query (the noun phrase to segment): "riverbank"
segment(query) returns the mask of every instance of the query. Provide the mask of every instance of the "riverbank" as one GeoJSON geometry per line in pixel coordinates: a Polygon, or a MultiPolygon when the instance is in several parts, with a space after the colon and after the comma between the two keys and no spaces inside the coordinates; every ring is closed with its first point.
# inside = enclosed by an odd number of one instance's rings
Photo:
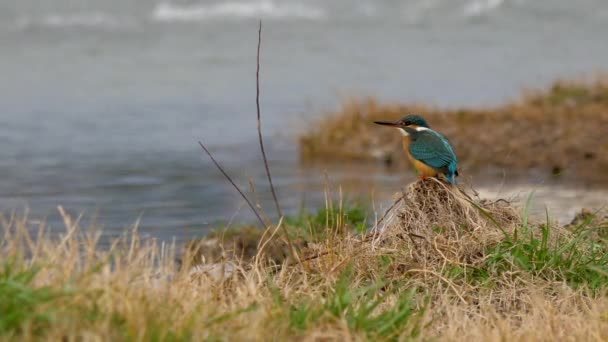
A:
{"type": "Polygon", "coordinates": [[[396,196],[392,209],[375,215],[337,203],[323,211],[285,220],[264,230],[246,229],[253,242],[244,244],[236,233],[219,231],[197,244],[204,249],[223,241],[221,248],[201,257],[200,251],[139,238],[136,229],[115,241],[109,251],[96,247],[98,235],[90,230],[80,230],[79,221],[62,212],[67,233],[58,239],[38,232],[34,222],[24,217],[2,217],[0,285],[0,334],[2,339],[202,340],[283,340],[287,339],[392,340],[415,339],[468,340],[555,339],[600,340],[608,338],[608,323],[604,318],[608,305],[608,247],[605,238],[608,227],[608,217],[597,211],[584,211],[570,225],[560,226],[550,220],[534,222],[521,210],[504,201],[487,201],[469,196],[432,180],[413,183],[396,196]],[[285,238],[283,227],[289,233],[291,244],[285,238]]]}
{"type": "Polygon", "coordinates": [[[300,157],[304,163],[331,162],[349,163],[372,162],[383,163],[390,167],[406,168],[408,164],[402,155],[400,135],[373,124],[374,120],[394,120],[407,114],[417,113],[425,117],[431,126],[448,137],[454,146],[461,165],[461,175],[492,178],[506,174],[510,178],[523,178],[531,174],[550,180],[580,184],[608,185],[608,173],[597,171],[608,169],[608,136],[603,128],[608,127],[608,81],[601,79],[593,82],[573,81],[557,81],[547,89],[527,92],[518,100],[500,106],[484,108],[440,109],[418,104],[382,104],[371,98],[346,102],[339,111],[329,113],[301,136],[299,141],[300,157]]]}

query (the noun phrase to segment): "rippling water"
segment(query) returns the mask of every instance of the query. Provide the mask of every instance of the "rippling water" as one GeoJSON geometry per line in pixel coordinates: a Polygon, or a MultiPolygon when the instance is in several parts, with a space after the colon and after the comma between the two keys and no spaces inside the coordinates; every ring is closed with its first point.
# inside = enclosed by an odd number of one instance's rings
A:
{"type": "MultiPolygon", "coordinates": [[[[262,107],[271,165],[282,201],[288,212],[296,212],[303,203],[313,208],[323,202],[324,169],[299,167],[295,138],[327,109],[336,107],[346,96],[373,95],[385,101],[425,102],[446,106],[495,104],[516,97],[522,87],[544,86],[557,77],[572,77],[607,69],[608,3],[602,0],[569,1],[565,0],[415,0],[409,1],[335,0],[166,1],[154,0],[121,1],[16,0],[0,2],[0,211],[29,208],[34,217],[47,216],[52,225],[58,226],[57,205],[95,219],[110,234],[118,233],[142,214],[141,231],[163,238],[183,238],[203,234],[211,224],[221,220],[247,221],[253,219],[235,193],[199,151],[196,141],[202,138],[245,188],[249,178],[256,182],[261,203],[270,203],[255,136],[255,59],[257,18],[264,18],[262,74],[262,107]]],[[[326,170],[331,182],[368,197],[374,191],[377,202],[410,177],[375,168],[335,165],[326,170]]],[[[545,188],[538,195],[539,207],[547,202],[561,218],[584,205],[601,205],[604,198],[585,189],[545,188]],[[581,198],[591,198],[591,203],[581,202],[581,198]]],[[[480,185],[491,194],[499,189],[491,181],[480,185]]],[[[517,191],[542,187],[542,179],[517,191]]]]}

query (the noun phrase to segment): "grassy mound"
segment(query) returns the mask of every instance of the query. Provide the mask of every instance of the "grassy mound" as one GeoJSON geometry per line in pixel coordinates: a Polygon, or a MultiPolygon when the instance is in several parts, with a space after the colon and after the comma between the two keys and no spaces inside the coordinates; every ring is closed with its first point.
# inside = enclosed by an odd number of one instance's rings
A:
{"type": "Polygon", "coordinates": [[[525,174],[531,170],[573,181],[601,182],[608,183],[608,174],[595,171],[608,168],[608,136],[599,128],[608,126],[608,82],[602,80],[591,83],[558,81],[546,90],[527,93],[518,101],[492,108],[471,109],[467,108],[445,110],[419,105],[381,104],[372,99],[348,102],[338,111],[330,114],[299,138],[300,158],[305,162],[330,161],[381,161],[387,164],[402,166],[408,164],[402,154],[400,135],[373,124],[373,120],[391,120],[414,113],[424,116],[432,127],[447,136],[454,146],[462,166],[463,173],[492,174],[503,169],[515,174],[519,172],[525,174]]]}
{"type": "MultiPolygon", "coordinates": [[[[329,241],[324,251],[307,266],[321,274],[335,272],[341,267],[353,267],[364,279],[384,279],[386,288],[416,288],[434,301],[434,306],[439,303],[464,304],[467,310],[478,311],[481,304],[507,316],[521,314],[524,307],[530,309],[529,298],[553,292],[569,282],[573,289],[585,285],[596,289],[599,283],[585,283],[588,270],[584,266],[576,272],[568,268],[576,261],[607,263],[608,259],[597,250],[593,239],[579,235],[575,238],[571,232],[550,222],[532,224],[505,200],[492,202],[471,198],[460,190],[433,179],[411,183],[403,193],[397,194],[394,207],[385,214],[381,223],[366,236],[349,238],[339,241],[329,241]]],[[[607,278],[596,273],[595,281],[603,283],[607,278]]],[[[578,224],[576,230],[592,221],[585,221],[578,224]]],[[[440,315],[440,308],[434,307],[435,314],[440,315]]]]}
{"type": "Polygon", "coordinates": [[[495,245],[507,235],[513,232],[521,220],[515,209],[506,202],[477,203],[457,188],[433,179],[427,181],[412,183],[399,198],[398,206],[389,213],[376,239],[390,248],[398,248],[410,251],[411,262],[426,268],[440,269],[449,264],[459,265],[464,264],[475,265],[482,261],[487,249],[495,245]]]}
{"type": "MultiPolygon", "coordinates": [[[[410,184],[395,200],[394,206],[367,233],[360,233],[361,213],[338,206],[303,217],[283,221],[293,240],[302,240],[297,257],[275,260],[267,250],[273,241],[281,241],[281,227],[273,226],[262,232],[248,233],[255,248],[245,256],[240,251],[201,258],[198,250],[187,248],[184,256],[177,247],[140,239],[135,232],[115,241],[108,251],[97,247],[97,235],[80,230],[79,224],[63,211],[66,234],[53,238],[25,217],[0,217],[3,237],[0,246],[0,339],[5,340],[284,340],[289,339],[316,340],[502,340],[521,339],[548,340],[607,340],[608,322],[604,317],[608,309],[608,246],[605,241],[608,224],[605,214],[586,211],[565,229],[549,222],[531,222],[505,201],[489,202],[474,198],[434,180],[410,184]],[[205,260],[203,271],[183,266],[205,260]],[[185,263],[181,265],[175,262],[178,255],[185,263]]],[[[237,233],[218,233],[207,240],[225,238],[224,252],[238,245],[237,233]]]]}

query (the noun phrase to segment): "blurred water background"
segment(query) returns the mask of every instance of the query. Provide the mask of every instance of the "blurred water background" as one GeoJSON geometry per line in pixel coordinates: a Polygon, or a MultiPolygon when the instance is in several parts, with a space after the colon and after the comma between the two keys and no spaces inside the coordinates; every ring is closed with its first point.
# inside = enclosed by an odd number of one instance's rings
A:
{"type": "MultiPolygon", "coordinates": [[[[258,18],[264,18],[261,93],[264,132],[274,178],[284,207],[289,214],[322,205],[325,178],[349,191],[385,203],[391,192],[413,176],[368,166],[302,167],[298,162],[296,138],[328,109],[336,108],[347,96],[374,96],[383,101],[421,102],[443,106],[478,106],[498,104],[517,97],[523,87],[543,87],[556,79],[592,75],[608,66],[608,3],[604,0],[280,0],[178,1],[160,0],[4,0],[0,5],[0,212],[29,209],[31,216],[46,218],[51,226],[60,226],[57,205],[95,221],[110,235],[118,234],[141,215],[141,232],[165,239],[198,237],[219,221],[247,222],[253,218],[234,191],[203,155],[196,142],[201,138],[244,188],[250,178],[256,185],[260,200],[270,212],[272,208],[258,149],[255,116],[255,58],[258,18]]],[[[607,194],[601,190],[548,187],[542,178],[508,189],[524,196],[535,189],[541,207],[545,205],[559,218],[568,218],[581,207],[601,203],[607,194]]],[[[507,196],[497,180],[479,185],[482,194],[507,196]]]]}

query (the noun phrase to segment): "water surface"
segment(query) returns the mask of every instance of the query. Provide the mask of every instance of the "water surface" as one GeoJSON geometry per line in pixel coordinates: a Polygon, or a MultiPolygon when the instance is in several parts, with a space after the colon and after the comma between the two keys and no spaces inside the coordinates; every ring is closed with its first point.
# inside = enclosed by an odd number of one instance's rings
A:
{"type": "MultiPolygon", "coordinates": [[[[150,0],[121,1],[15,0],[0,2],[0,211],[30,208],[31,216],[47,217],[52,225],[59,226],[56,205],[95,219],[109,234],[117,234],[141,215],[141,231],[165,239],[202,235],[215,222],[228,220],[236,213],[235,222],[247,222],[253,218],[236,194],[202,154],[196,142],[202,138],[244,188],[253,179],[261,202],[271,209],[256,141],[255,120],[255,55],[258,17],[264,18],[264,37],[262,57],[262,104],[265,134],[274,177],[285,211],[295,214],[304,203],[311,208],[323,204],[325,175],[350,191],[383,202],[397,186],[412,179],[411,175],[349,165],[307,168],[298,165],[296,136],[348,96],[375,96],[384,101],[421,102],[444,106],[476,106],[497,104],[516,97],[523,87],[542,87],[559,77],[576,77],[607,69],[608,3],[602,0],[569,1],[565,0],[414,0],[410,1],[296,0],[184,1],[150,0]]],[[[561,219],[584,206],[603,206],[603,194],[565,187],[545,187],[543,178],[515,189],[519,192],[543,187],[538,196],[539,208],[547,204],[561,219]]],[[[490,194],[496,193],[498,180],[478,184],[490,194]]]]}

